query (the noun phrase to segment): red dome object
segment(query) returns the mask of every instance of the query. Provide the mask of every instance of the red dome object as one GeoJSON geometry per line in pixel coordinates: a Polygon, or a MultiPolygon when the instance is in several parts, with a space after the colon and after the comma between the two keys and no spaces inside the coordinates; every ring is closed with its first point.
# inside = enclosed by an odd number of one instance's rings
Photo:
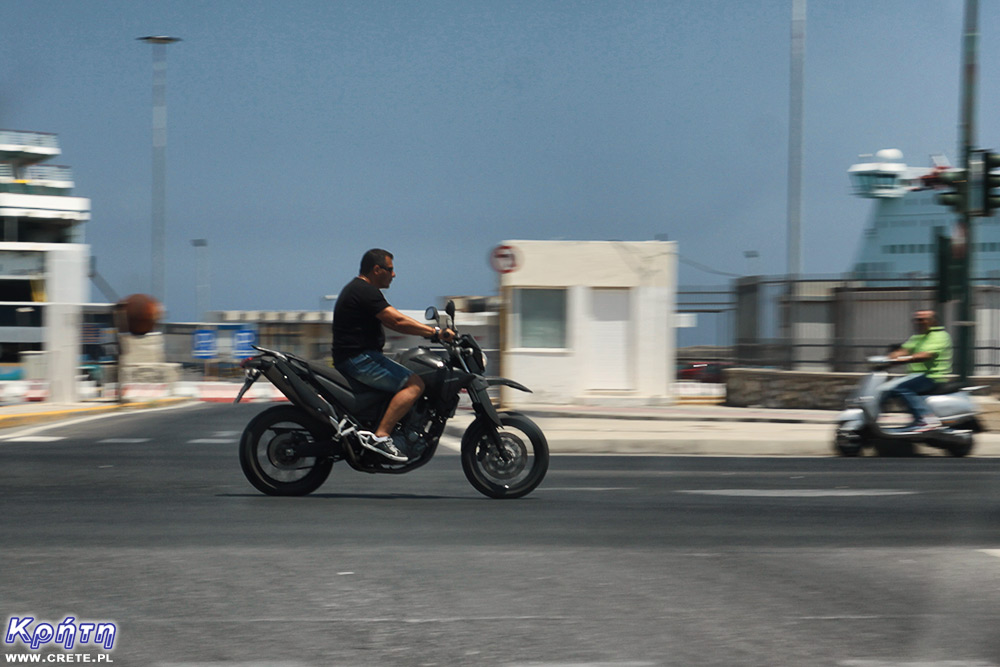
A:
{"type": "Polygon", "coordinates": [[[134,294],[127,297],[118,303],[118,308],[124,321],[119,321],[119,329],[134,335],[144,335],[154,330],[162,315],[163,311],[161,304],[153,297],[145,294],[134,294]]]}

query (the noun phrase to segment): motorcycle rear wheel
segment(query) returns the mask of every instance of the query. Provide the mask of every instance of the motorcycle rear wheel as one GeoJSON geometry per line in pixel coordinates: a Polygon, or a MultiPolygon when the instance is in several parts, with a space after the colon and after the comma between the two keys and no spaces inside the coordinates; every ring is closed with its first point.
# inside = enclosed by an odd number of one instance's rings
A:
{"type": "Polygon", "coordinates": [[[549,461],[548,445],[543,433],[535,423],[525,416],[517,413],[502,413],[500,417],[503,427],[498,433],[503,449],[499,451],[489,431],[495,427],[492,422],[485,418],[478,419],[472,423],[463,436],[461,450],[463,470],[469,482],[480,492],[489,497],[499,499],[510,499],[524,497],[539,485],[547,472],[549,461]]]}
{"type": "Polygon", "coordinates": [[[239,457],[242,470],[250,483],[260,491],[268,495],[285,496],[306,495],[320,487],[327,480],[332,468],[333,460],[329,458],[297,456],[294,449],[296,443],[310,443],[323,439],[309,427],[310,421],[303,411],[293,406],[275,406],[260,413],[251,420],[244,429],[239,446],[239,457]]]}

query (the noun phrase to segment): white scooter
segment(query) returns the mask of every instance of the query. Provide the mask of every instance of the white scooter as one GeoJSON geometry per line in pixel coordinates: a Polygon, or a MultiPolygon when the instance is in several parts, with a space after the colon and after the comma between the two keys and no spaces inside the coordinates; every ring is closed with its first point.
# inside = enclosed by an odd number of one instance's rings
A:
{"type": "Polygon", "coordinates": [[[984,387],[963,387],[960,382],[942,383],[931,394],[924,397],[929,408],[942,421],[943,427],[932,431],[916,432],[911,426],[891,427],[878,423],[886,397],[886,385],[889,378],[887,370],[893,363],[887,356],[868,358],[873,367],[872,372],[865,376],[854,393],[846,402],[845,408],[839,415],[836,422],[835,449],[841,456],[859,456],[866,447],[872,447],[881,455],[899,455],[911,452],[916,442],[942,449],[957,457],[967,456],[974,446],[973,434],[983,430],[977,416],[978,412],[970,392],[984,387]]]}

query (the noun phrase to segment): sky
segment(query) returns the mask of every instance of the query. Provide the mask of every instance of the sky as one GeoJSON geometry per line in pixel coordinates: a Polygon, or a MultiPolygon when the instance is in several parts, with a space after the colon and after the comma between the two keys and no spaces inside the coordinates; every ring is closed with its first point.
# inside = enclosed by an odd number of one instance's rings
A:
{"type": "MultiPolygon", "coordinates": [[[[362,252],[376,246],[393,252],[398,276],[385,296],[398,309],[422,309],[448,295],[495,294],[498,281],[487,260],[493,246],[514,239],[639,241],[666,238],[679,243],[681,285],[721,285],[745,273],[780,274],[786,272],[791,0],[383,0],[0,0],[0,128],[58,133],[63,154],[55,162],[73,167],[76,195],[91,198],[92,216],[85,233],[99,272],[121,296],[151,288],[152,49],[136,37],[167,34],[184,40],[167,47],[167,143],[166,304],[170,321],[197,319],[197,258],[191,239],[207,239],[211,310],[315,310],[356,274],[362,252]]],[[[931,154],[944,153],[957,163],[963,2],[959,0],[808,0],[805,57],[802,264],[806,274],[834,274],[850,270],[872,203],[852,196],[846,171],[861,155],[898,147],[910,165],[928,166],[931,154]]],[[[1000,2],[980,2],[979,146],[1000,147],[1000,2]]]]}

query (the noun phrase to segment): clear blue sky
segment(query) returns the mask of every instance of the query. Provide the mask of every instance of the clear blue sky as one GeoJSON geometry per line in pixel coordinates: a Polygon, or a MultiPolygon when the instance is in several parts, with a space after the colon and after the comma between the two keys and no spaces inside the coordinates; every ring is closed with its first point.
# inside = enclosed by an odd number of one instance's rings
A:
{"type": "MultiPolygon", "coordinates": [[[[77,194],[93,200],[87,235],[101,272],[121,295],[150,289],[152,49],[136,37],[165,34],[185,40],[168,48],[168,243],[167,306],[174,321],[196,315],[195,237],[209,239],[213,309],[313,309],[354,275],[363,250],[377,245],[395,252],[398,279],[386,295],[399,308],[422,308],[445,294],[494,293],[497,281],[486,260],[491,247],[506,239],[646,240],[665,233],[689,260],[732,274],[747,271],[746,249],[760,252],[755,270],[781,274],[785,269],[791,0],[557,1],[197,0],[0,0],[0,128],[57,132],[64,152],[59,162],[74,167],[77,194]]],[[[806,55],[803,263],[807,273],[837,273],[849,269],[871,204],[851,196],[846,171],[861,153],[899,147],[910,164],[924,165],[938,151],[957,159],[962,0],[809,0],[806,55]]],[[[1000,2],[981,2],[980,145],[1000,148],[1000,2]]],[[[727,279],[683,265],[681,283],[722,284],[727,279]]]]}

